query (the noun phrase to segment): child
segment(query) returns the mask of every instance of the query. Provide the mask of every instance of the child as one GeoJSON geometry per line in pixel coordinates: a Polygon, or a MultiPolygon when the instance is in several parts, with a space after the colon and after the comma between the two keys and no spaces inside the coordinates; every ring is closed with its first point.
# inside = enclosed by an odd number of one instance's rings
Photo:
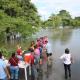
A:
{"type": "Polygon", "coordinates": [[[63,59],[64,66],[65,74],[65,79],[69,78],[68,77],[68,72],[69,74],[70,79],[71,77],[71,69],[72,57],[70,53],[69,54],[69,49],[67,48],[66,47],[65,52],[60,58],[61,59],[63,59]]]}

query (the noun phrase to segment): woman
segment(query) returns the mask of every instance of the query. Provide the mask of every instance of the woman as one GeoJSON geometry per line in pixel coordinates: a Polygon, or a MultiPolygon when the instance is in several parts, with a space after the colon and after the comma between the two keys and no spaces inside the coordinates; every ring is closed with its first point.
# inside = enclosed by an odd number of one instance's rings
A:
{"type": "Polygon", "coordinates": [[[33,40],[30,45],[30,48],[34,50],[35,42],[33,40]]]}
{"type": "Polygon", "coordinates": [[[65,74],[65,79],[69,78],[68,77],[68,72],[69,74],[70,79],[71,77],[71,69],[72,57],[70,53],[69,54],[69,49],[67,48],[66,47],[65,52],[60,58],[61,59],[63,59],[64,66],[65,74]]]}
{"type": "Polygon", "coordinates": [[[12,53],[12,55],[10,59],[9,58],[10,67],[11,79],[12,80],[18,80],[18,75],[19,69],[18,64],[19,60],[18,59],[15,55],[15,53],[12,53]]]}
{"type": "Polygon", "coordinates": [[[34,48],[34,55],[38,62],[39,64],[40,56],[40,51],[37,45],[35,45],[34,48]]]}

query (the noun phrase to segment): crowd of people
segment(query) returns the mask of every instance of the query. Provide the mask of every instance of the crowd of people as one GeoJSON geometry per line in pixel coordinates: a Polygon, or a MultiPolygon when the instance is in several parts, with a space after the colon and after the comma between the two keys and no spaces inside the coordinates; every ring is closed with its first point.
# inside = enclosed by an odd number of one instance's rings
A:
{"type": "Polygon", "coordinates": [[[3,80],[9,80],[7,79],[14,80],[19,80],[19,68],[18,63],[19,65],[20,61],[24,61],[27,65],[27,63],[30,64],[31,70],[31,77],[32,79],[30,80],[34,79],[32,80],[37,80],[38,76],[38,73],[40,65],[44,64],[42,63],[48,61],[50,62],[48,58],[48,57],[52,55],[50,52],[50,54],[46,53],[48,52],[46,47],[48,42],[48,40],[47,36],[45,36],[43,37],[38,38],[36,41],[31,41],[31,43],[28,49],[29,50],[22,50],[21,46],[19,45],[18,44],[16,52],[12,53],[12,54],[8,61],[9,65],[8,68],[9,66],[9,70],[8,70],[6,65],[2,57],[3,57],[2,53],[0,51],[0,79],[3,80]]]}

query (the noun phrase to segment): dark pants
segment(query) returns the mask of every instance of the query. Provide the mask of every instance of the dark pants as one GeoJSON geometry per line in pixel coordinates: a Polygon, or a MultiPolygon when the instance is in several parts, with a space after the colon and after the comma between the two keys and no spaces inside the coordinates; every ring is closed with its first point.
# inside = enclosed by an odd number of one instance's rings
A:
{"type": "Polygon", "coordinates": [[[72,64],[66,65],[68,64],[64,64],[65,76],[66,79],[68,77],[68,73],[70,78],[71,76],[71,67],[70,69],[71,65],[72,64]]]}

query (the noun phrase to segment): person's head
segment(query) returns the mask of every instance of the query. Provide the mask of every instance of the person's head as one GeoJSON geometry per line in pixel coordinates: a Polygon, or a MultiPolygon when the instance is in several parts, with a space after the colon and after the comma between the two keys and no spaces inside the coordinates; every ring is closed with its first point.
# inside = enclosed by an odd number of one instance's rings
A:
{"type": "Polygon", "coordinates": [[[2,53],[0,51],[0,58],[2,58],[2,53]]]}
{"type": "Polygon", "coordinates": [[[52,53],[50,53],[50,56],[52,56],[52,53]]]}
{"type": "Polygon", "coordinates": [[[43,37],[39,38],[42,40],[43,40],[43,37]]]}
{"type": "Polygon", "coordinates": [[[67,54],[69,54],[69,49],[67,47],[65,50],[66,55],[67,54]]]}
{"type": "Polygon", "coordinates": [[[15,57],[15,52],[13,52],[12,55],[12,57],[15,57]]]}

